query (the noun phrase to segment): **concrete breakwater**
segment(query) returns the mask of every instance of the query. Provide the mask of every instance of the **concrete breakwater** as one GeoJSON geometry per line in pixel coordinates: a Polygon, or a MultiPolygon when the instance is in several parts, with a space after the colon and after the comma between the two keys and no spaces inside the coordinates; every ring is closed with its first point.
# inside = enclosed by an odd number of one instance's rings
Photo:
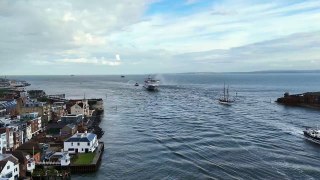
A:
{"type": "Polygon", "coordinates": [[[308,92],[300,94],[295,94],[291,95],[287,92],[285,92],[283,97],[278,98],[276,101],[278,103],[284,104],[285,105],[300,106],[314,108],[320,108],[320,92],[308,92]]]}
{"type": "Polygon", "coordinates": [[[92,115],[91,121],[88,124],[88,130],[97,135],[98,140],[99,139],[103,136],[104,132],[100,126],[99,126],[101,122],[103,114],[103,110],[95,110],[92,115]]]}

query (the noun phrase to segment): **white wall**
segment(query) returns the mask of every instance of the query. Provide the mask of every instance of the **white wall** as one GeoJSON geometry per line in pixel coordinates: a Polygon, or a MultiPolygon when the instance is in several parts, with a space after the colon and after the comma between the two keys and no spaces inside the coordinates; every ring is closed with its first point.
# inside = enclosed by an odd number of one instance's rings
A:
{"type": "Polygon", "coordinates": [[[28,125],[26,128],[26,137],[29,141],[32,137],[32,132],[31,125],[28,125]]]}
{"type": "Polygon", "coordinates": [[[19,164],[15,165],[14,164],[13,162],[9,161],[7,163],[1,172],[0,176],[2,177],[0,178],[4,178],[7,175],[11,173],[12,173],[12,175],[9,179],[8,177],[9,180],[14,180],[14,178],[17,174],[17,177],[19,177],[19,164]]]}
{"type": "Polygon", "coordinates": [[[3,148],[7,148],[7,142],[6,133],[4,133],[0,135],[0,146],[1,150],[0,148],[0,152],[2,155],[2,150],[3,148]]]}
{"type": "Polygon", "coordinates": [[[96,147],[98,146],[98,142],[96,138],[91,142],[90,142],[88,146],[88,142],[68,142],[64,142],[64,151],[68,151],[70,153],[74,153],[77,151],[74,149],[78,149],[78,153],[85,153],[85,149],[87,148],[89,152],[91,152],[95,151],[96,147]],[[71,150],[69,151],[70,148],[72,148],[75,150],[71,150]],[[79,143],[79,145],[77,144],[79,143]]]}
{"type": "Polygon", "coordinates": [[[71,114],[77,114],[75,115],[83,114],[83,110],[82,107],[81,107],[77,104],[76,104],[72,106],[71,109],[71,114]]]}

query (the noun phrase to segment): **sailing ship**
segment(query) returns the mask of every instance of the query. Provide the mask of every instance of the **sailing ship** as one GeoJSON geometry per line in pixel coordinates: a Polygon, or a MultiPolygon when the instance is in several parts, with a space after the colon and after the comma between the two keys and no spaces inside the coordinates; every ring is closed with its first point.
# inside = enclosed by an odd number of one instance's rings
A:
{"type": "Polygon", "coordinates": [[[222,104],[226,105],[230,105],[236,100],[231,100],[229,96],[229,86],[226,88],[224,83],[223,97],[219,98],[219,103],[222,104]]]}

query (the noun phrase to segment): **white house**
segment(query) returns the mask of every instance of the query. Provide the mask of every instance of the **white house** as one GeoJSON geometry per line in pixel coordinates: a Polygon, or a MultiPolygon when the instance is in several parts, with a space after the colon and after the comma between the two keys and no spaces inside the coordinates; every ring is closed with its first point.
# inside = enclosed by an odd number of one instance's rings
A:
{"type": "Polygon", "coordinates": [[[19,178],[19,166],[18,159],[13,156],[14,155],[8,154],[1,154],[0,157],[0,171],[1,171],[0,175],[0,179],[14,180],[19,178]]]}
{"type": "Polygon", "coordinates": [[[98,146],[98,142],[97,135],[92,133],[77,133],[75,134],[64,142],[64,151],[66,151],[70,153],[83,153],[94,152],[95,150],[98,146]]]}

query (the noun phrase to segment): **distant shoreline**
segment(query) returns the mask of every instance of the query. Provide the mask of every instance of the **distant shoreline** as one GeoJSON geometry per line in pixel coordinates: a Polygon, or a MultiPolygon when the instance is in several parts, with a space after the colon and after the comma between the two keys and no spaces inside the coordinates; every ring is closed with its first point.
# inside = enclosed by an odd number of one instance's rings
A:
{"type": "MultiPolygon", "coordinates": [[[[290,73],[296,74],[305,73],[320,73],[320,70],[263,70],[259,71],[243,71],[235,72],[237,71],[231,72],[186,72],[166,73],[159,73],[157,72],[153,73],[137,74],[131,73],[133,74],[124,74],[130,76],[130,75],[134,76],[136,75],[137,76],[142,75],[140,76],[146,75],[144,76],[151,75],[158,75],[177,74],[254,74],[261,73],[268,74],[277,73],[281,74],[290,73]]],[[[0,75],[0,79],[2,77],[8,76],[6,77],[23,76],[70,76],[70,78],[71,78],[75,76],[119,76],[124,75],[123,73],[117,74],[77,74],[75,73],[71,75],[69,74],[58,74],[54,75],[54,74],[49,75],[47,74],[41,75],[37,74],[31,75],[22,75],[24,74],[18,75],[0,75]]]]}

